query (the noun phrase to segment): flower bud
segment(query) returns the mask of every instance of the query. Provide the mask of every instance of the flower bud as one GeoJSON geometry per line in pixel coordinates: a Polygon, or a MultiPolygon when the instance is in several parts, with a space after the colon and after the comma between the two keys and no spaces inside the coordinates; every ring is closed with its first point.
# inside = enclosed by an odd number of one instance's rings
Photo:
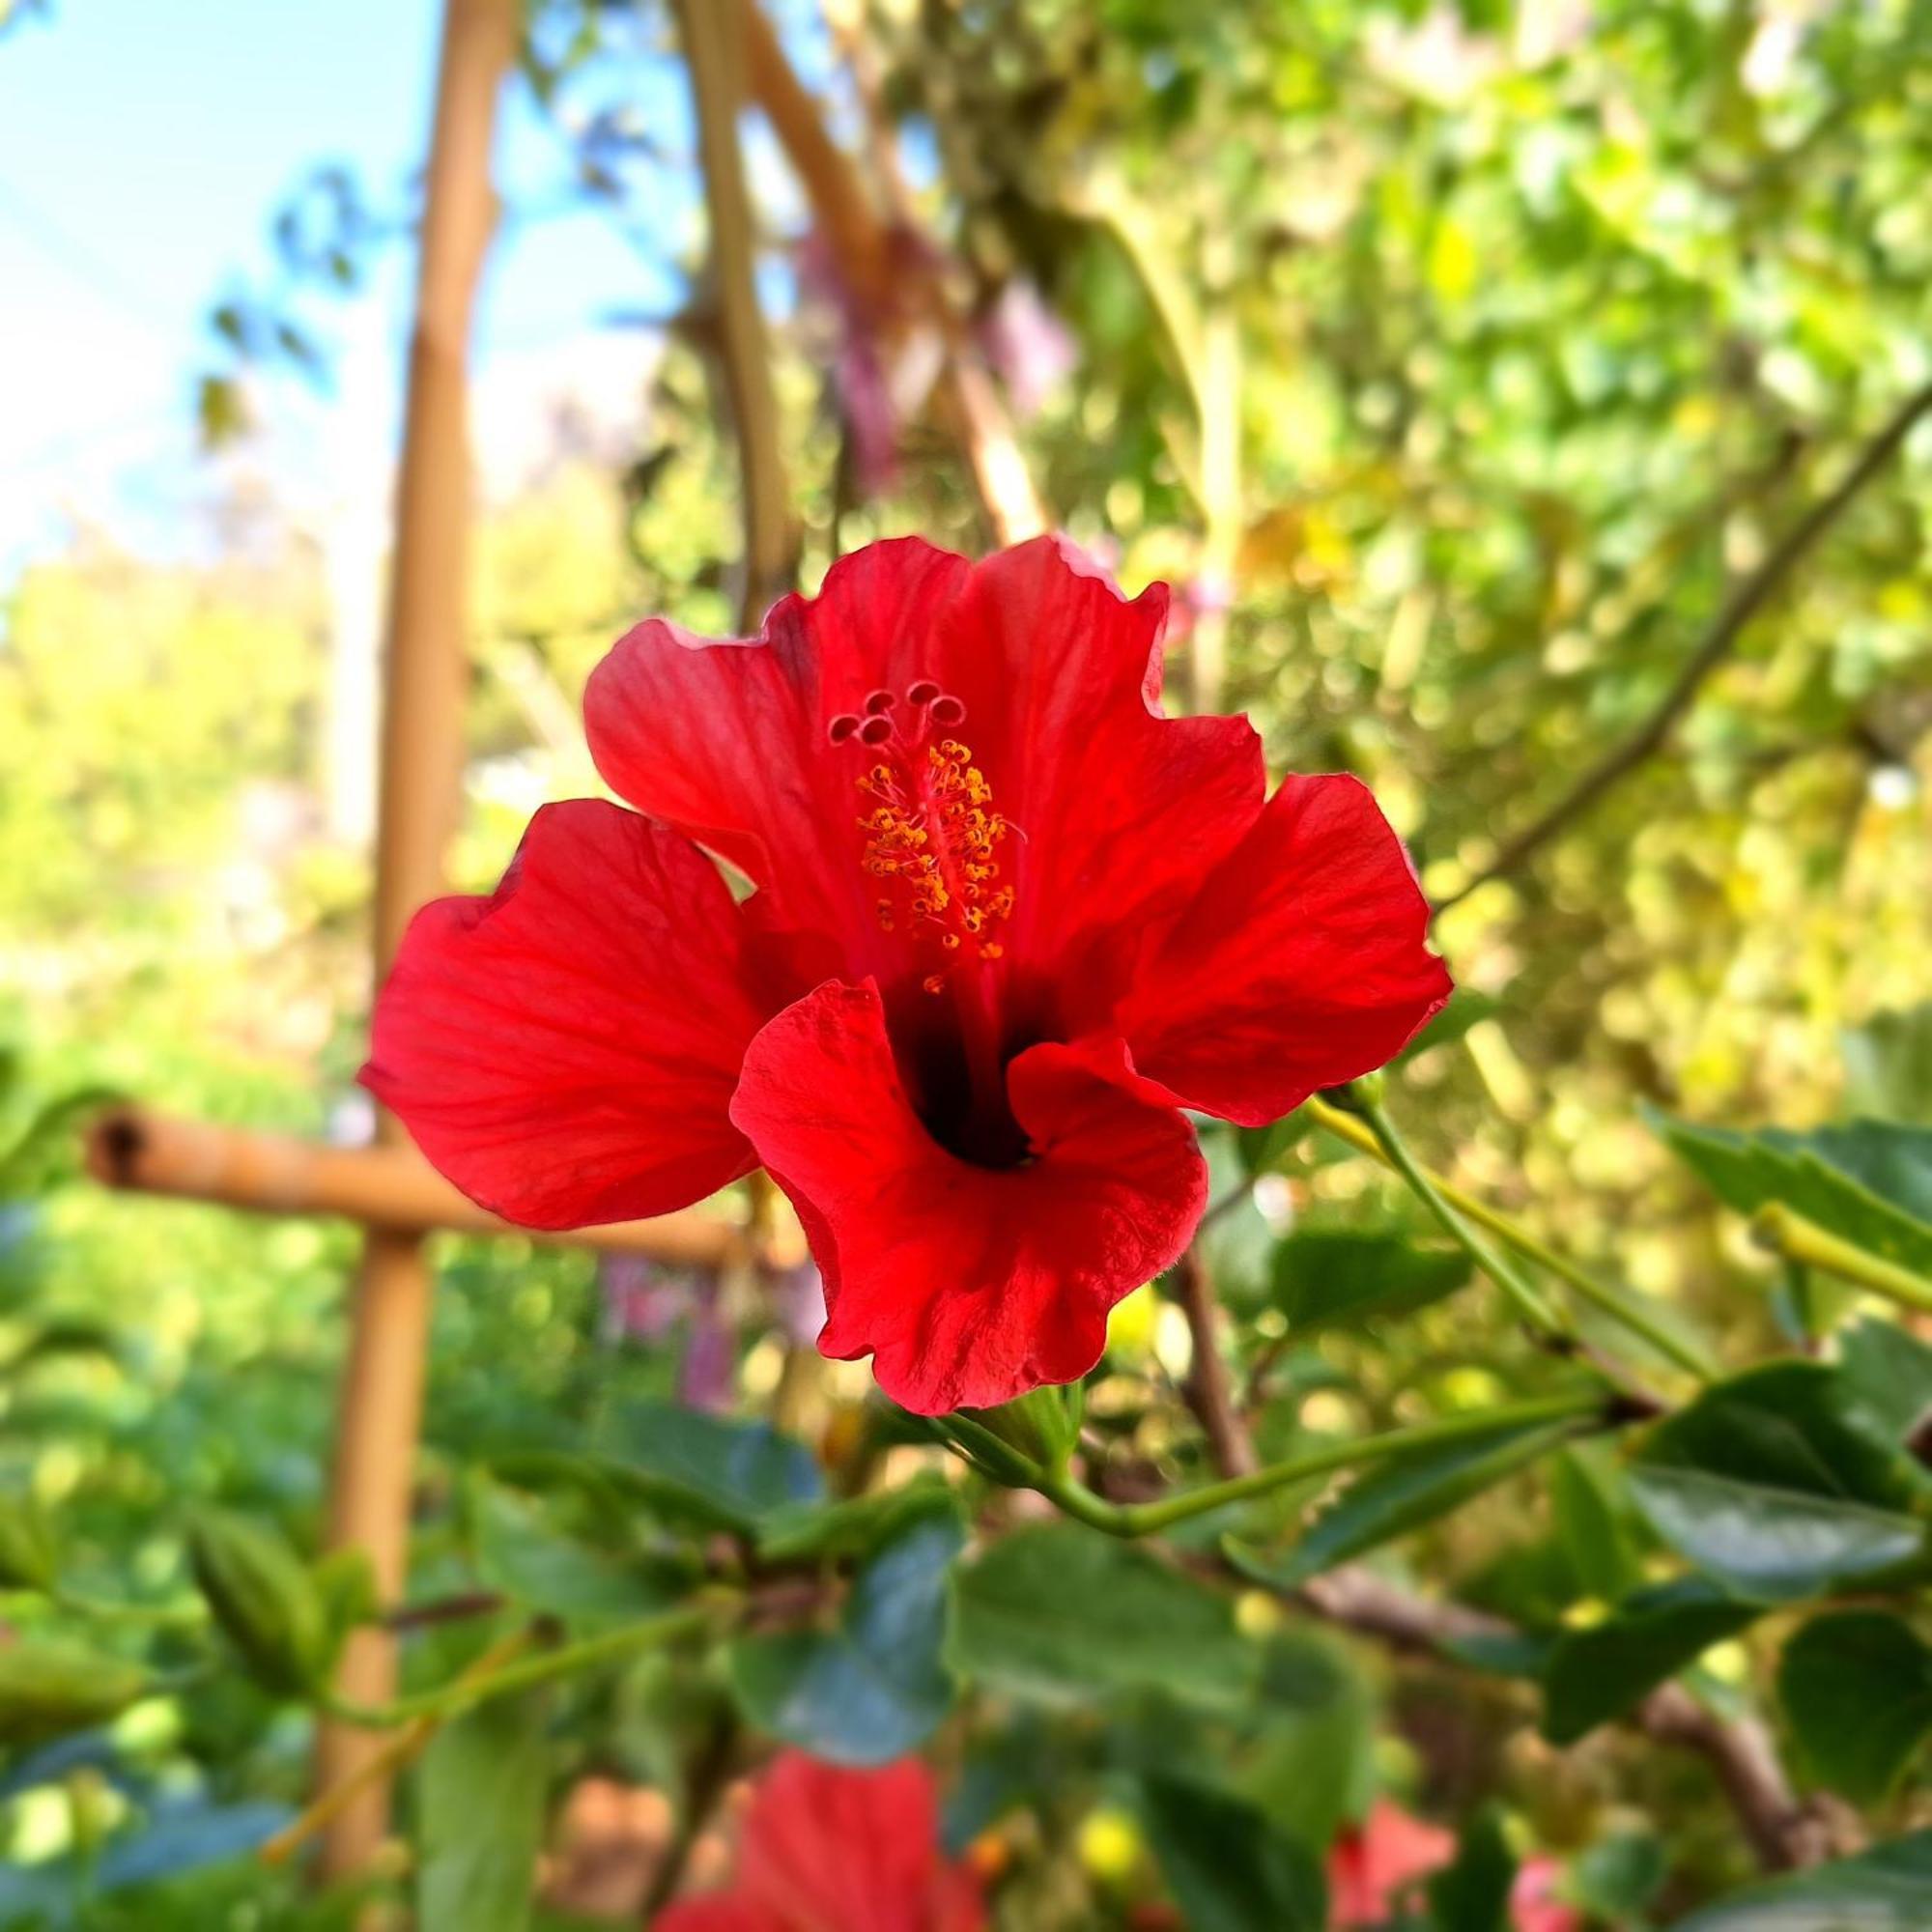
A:
{"type": "Polygon", "coordinates": [[[1076,1442],[1084,1407],[1084,1389],[1078,1383],[1066,1387],[1041,1386],[1013,1401],[993,1408],[963,1410],[967,1416],[1034,1463],[1050,1472],[1063,1471],[1076,1442]]]}
{"type": "Polygon", "coordinates": [[[107,1721],[143,1696],[148,1687],[147,1671],[135,1663],[56,1641],[24,1639],[0,1646],[0,1746],[23,1746],[39,1744],[107,1721]]]}
{"type": "Polygon", "coordinates": [[[242,1518],[212,1511],[198,1518],[189,1532],[189,1554],[196,1580],[217,1623],[242,1657],[251,1674],[268,1690],[297,1695],[317,1687],[327,1670],[331,1646],[328,1615],[315,1581],[284,1538],[242,1518]]]}
{"type": "Polygon", "coordinates": [[[1386,1087],[1385,1075],[1377,1069],[1343,1085],[1322,1090],[1321,1097],[1337,1109],[1350,1114],[1365,1118],[1382,1105],[1386,1087]]]}

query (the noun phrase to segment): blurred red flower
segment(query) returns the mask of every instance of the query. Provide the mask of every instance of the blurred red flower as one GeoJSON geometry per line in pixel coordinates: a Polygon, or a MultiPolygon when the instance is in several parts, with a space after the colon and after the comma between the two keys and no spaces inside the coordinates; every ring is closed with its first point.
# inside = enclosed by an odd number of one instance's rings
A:
{"type": "Polygon", "coordinates": [[[872,545],[834,564],[817,598],[782,599],[755,640],[707,641],[655,618],[627,635],[591,677],[585,722],[600,772],[639,812],[583,800],[540,810],[495,895],[439,900],[416,916],[378,1007],[365,1082],[462,1190],[511,1220],[552,1229],[658,1213],[690,1204],[762,1163],[798,1208],[824,1278],[827,1355],[872,1355],[883,1390],[922,1413],[990,1405],[1086,1374],[1101,1353],[1108,1309],[1179,1255],[1206,1204],[1206,1170],[1183,1106],[1253,1125],[1387,1061],[1448,996],[1447,971],[1426,947],[1427,908],[1403,850],[1370,795],[1352,777],[1290,777],[1267,797],[1258,737],[1242,718],[1164,719],[1158,705],[1165,585],[1128,601],[1070,544],[1041,538],[976,563],[906,538],[872,545]],[[740,904],[708,851],[757,886],[740,904]]]}
{"type": "MultiPolygon", "coordinates": [[[[1427,1878],[1453,1861],[1458,1848],[1454,1833],[1416,1818],[1387,1800],[1378,1800],[1360,1826],[1342,1833],[1331,1849],[1328,1865],[1331,1926],[1343,1929],[1379,1927],[1396,1919],[1427,1878]]],[[[1581,1916],[1552,1895],[1562,1868],[1556,1860],[1542,1855],[1525,1860],[1514,1876],[1509,1904],[1511,1932],[1580,1932],[1581,1916]]]]}
{"type": "Polygon", "coordinates": [[[1453,1861],[1458,1844],[1455,1833],[1416,1818],[1387,1800],[1377,1800],[1360,1826],[1343,1831],[1330,1850],[1328,1864],[1331,1925],[1338,1928],[1378,1927],[1393,1918],[1404,1900],[1427,1876],[1453,1861]]]}
{"type": "Polygon", "coordinates": [[[913,1759],[874,1771],[843,1770],[790,1751],[778,1758],[760,1779],[743,1823],[734,1882],[724,1891],[677,1903],[653,1919],[654,1932],[979,1932],[985,1922],[978,1880],[967,1866],[949,1864],[941,1856],[933,1784],[924,1764],[913,1759]]]}

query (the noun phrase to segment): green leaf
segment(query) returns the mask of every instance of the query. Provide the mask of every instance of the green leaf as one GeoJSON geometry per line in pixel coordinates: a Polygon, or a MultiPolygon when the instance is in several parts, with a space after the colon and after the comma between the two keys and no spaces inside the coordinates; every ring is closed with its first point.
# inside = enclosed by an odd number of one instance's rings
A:
{"type": "Polygon", "coordinates": [[[1703,1579],[1694,1577],[1642,1589],[1626,1599],[1607,1619],[1591,1627],[1566,1630],[1558,1635],[1543,1666],[1545,1697],[1544,1735],[1558,1746],[1573,1743],[1600,1724],[1624,1713],[1652,1690],[1693,1662],[1704,1651],[1747,1627],[1757,1614],[1755,1606],[1735,1601],[1703,1579]]]}
{"type": "Polygon", "coordinates": [[[1634,1476],[1634,1492],[1659,1534],[1690,1562],[1736,1593],[1767,1604],[1796,1602],[1901,1569],[1923,1553],[1924,1525],[1910,1517],[1842,1501],[1807,1497],[1693,1470],[1639,1469],[1634,1476]]]}
{"type": "Polygon", "coordinates": [[[541,1691],[491,1699],[440,1730],[425,1755],[421,1772],[418,1919],[420,1932],[524,1932],[529,1923],[549,1777],[541,1691]]]}
{"type": "Polygon", "coordinates": [[[1632,1529],[1628,1488],[1620,1469],[1588,1444],[1568,1447],[1551,1460],[1548,1476],[1556,1535],[1579,1591],[1586,1596],[1611,1602],[1634,1587],[1640,1577],[1640,1556],[1632,1529]]]}
{"type": "Polygon", "coordinates": [[[1725,1204],[1746,1214],[1770,1202],[1781,1202],[1819,1226],[1878,1256],[1919,1273],[1932,1273],[1932,1130],[1866,1120],[1804,1135],[1770,1128],[1754,1134],[1696,1126],[1652,1113],[1651,1123],[1725,1204]]]}
{"type": "Polygon", "coordinates": [[[1912,1008],[1876,1014],[1861,1028],[1849,1030],[1841,1039],[1849,1110],[1922,1125],[1932,1125],[1932,1001],[1912,1008]]]}
{"type": "Polygon", "coordinates": [[[28,1491],[0,1492],[0,1589],[48,1592],[55,1586],[59,1568],[59,1550],[52,1524],[44,1509],[28,1491]]]}
{"type": "Polygon", "coordinates": [[[1322,1634],[1290,1630],[1275,1636],[1264,1648],[1252,1712],[1257,1735],[1241,1782],[1243,1791],[1273,1822],[1317,1854],[1324,1852],[1344,1820],[1365,1813],[1375,1792],[1376,1698],[1349,1649],[1322,1634]]]}
{"type": "Polygon", "coordinates": [[[1139,1548],[1066,1522],[1023,1528],[1001,1540],[954,1577],[955,1607],[950,1658],[960,1676],[1044,1700],[1065,1703],[1141,1689],[1155,1689],[1208,1706],[1238,1707],[1251,1691],[1257,1662],[1252,1648],[1237,1633],[1229,1600],[1139,1548]]]}
{"type": "Polygon", "coordinates": [[[1419,1247],[1394,1234],[1337,1230],[1300,1230],[1277,1243],[1273,1262],[1272,1299],[1297,1333],[1410,1314],[1458,1291],[1472,1278],[1471,1263],[1460,1249],[1419,1247]]]}
{"type": "Polygon", "coordinates": [[[1578,1854],[1569,1871],[1569,1889],[1577,1904],[1613,1927],[1640,1921],[1666,1877],[1669,1860],[1662,1839],[1651,1833],[1628,1833],[1601,1839],[1578,1854]]]}
{"type": "Polygon", "coordinates": [[[921,1497],[901,1513],[858,1573],[836,1628],[830,1632],[793,1631],[741,1638],[727,1652],[727,1670],[745,1718],[766,1732],[839,1764],[880,1765],[918,1747],[940,1722],[952,1702],[954,1684],[942,1655],[947,1622],[949,1571],[965,1539],[957,1505],[949,1497],[921,1497]]]}
{"type": "Polygon", "coordinates": [[[1927,1524],[1913,1513],[1926,1497],[1925,1474],[1878,1431],[1843,1372],[1819,1362],[1784,1361],[1765,1365],[1703,1391],[1692,1404],[1653,1430],[1633,1475],[1633,1493],[1659,1534],[1690,1563],[1740,1596],[1766,1603],[1794,1601],[1909,1568],[1926,1553],[1927,1524]]]}
{"type": "Polygon", "coordinates": [[[1896,1322],[1867,1318],[1842,1333],[1837,1341],[1841,1372],[1860,1405],[1889,1442],[1903,1445],[1932,1415],[1932,1348],[1896,1322]]]}
{"type": "Polygon", "coordinates": [[[1804,1757],[1816,1778],[1858,1804],[1876,1805],[1887,1797],[1932,1731],[1932,1650],[1901,1619],[1876,1611],[1854,1610],[1816,1617],[1787,1642],[1777,1674],[1780,1700],[1804,1757]]]}
{"type": "Polygon", "coordinates": [[[765,1564],[781,1566],[856,1558],[870,1550],[915,1497],[947,1496],[952,1492],[942,1477],[921,1475],[906,1486],[832,1502],[789,1505],[767,1514],[760,1521],[756,1545],[758,1556],[765,1564]]]}
{"type": "Polygon", "coordinates": [[[0,1645],[0,1747],[42,1743],[109,1720],[148,1692],[149,1672],[132,1662],[59,1640],[26,1636],[0,1645]]]}
{"type": "Polygon", "coordinates": [[[1438,1519],[1548,1454],[1576,1432],[1577,1422],[1514,1424],[1392,1459],[1354,1480],[1319,1515],[1282,1563],[1230,1539],[1225,1546],[1229,1556],[1243,1573],[1272,1587],[1293,1589],[1328,1569],[1438,1519]]]}
{"type": "Polygon", "coordinates": [[[606,1472],[634,1494],[668,1516],[707,1528],[752,1534],[764,1517],[788,1505],[818,1500],[823,1495],[823,1480],[808,1449],[761,1423],[729,1420],[674,1405],[639,1401],[620,1408],[603,1445],[612,1459],[606,1472]]]}
{"type": "Polygon", "coordinates": [[[1472,1817],[1461,1835],[1455,1861],[1430,1879],[1427,1889],[1434,1932],[1507,1932],[1510,1925],[1510,1895],[1518,1865],[1505,1841],[1499,1813],[1487,1805],[1472,1817]]]}
{"type": "Polygon", "coordinates": [[[1326,1923],[1326,1886],[1317,1858],[1293,1837],[1276,1828],[1260,1809],[1233,1794],[1181,1778],[1154,1775],[1142,1780],[1141,1805],[1149,1840],[1190,1932],[1321,1932],[1326,1923]]]}
{"type": "Polygon", "coordinates": [[[675,1563],[623,1555],[591,1547],[565,1533],[542,1502],[475,1474],[469,1487],[469,1524],[477,1570],[484,1582],[519,1604],[558,1616],[592,1619],[643,1617],[675,1602],[692,1578],[675,1563]]]}
{"type": "Polygon", "coordinates": [[[1676,1923],[1671,1932],[1921,1932],[1932,1923],[1932,1831],[1923,1831],[1802,1874],[1744,1889],[1676,1923]]]}

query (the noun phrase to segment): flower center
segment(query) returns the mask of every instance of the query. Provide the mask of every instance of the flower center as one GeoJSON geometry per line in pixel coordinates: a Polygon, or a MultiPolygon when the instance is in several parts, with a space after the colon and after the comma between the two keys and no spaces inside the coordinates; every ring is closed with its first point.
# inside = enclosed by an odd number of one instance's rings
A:
{"type": "MultiPolygon", "coordinates": [[[[862,862],[867,873],[882,883],[875,912],[883,931],[907,930],[960,961],[998,961],[1005,953],[996,932],[1014,908],[1014,889],[1002,881],[1000,849],[1013,828],[992,805],[992,788],[964,742],[949,733],[966,719],[963,703],[928,680],[919,680],[899,698],[882,690],[867,696],[864,715],[840,714],[827,727],[833,745],[853,744],[867,761],[854,782],[867,806],[857,822],[867,836],[862,862]]],[[[946,971],[929,974],[923,983],[931,994],[944,990],[946,971]]]]}

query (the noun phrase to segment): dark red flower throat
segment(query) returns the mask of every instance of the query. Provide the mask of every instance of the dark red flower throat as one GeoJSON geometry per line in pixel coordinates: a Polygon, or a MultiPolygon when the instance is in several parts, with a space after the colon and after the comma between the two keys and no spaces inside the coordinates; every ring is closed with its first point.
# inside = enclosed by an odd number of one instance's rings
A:
{"type": "Polygon", "coordinates": [[[966,704],[929,678],[920,678],[899,697],[882,689],[867,695],[864,714],[840,713],[827,726],[827,741],[854,756],[865,873],[880,887],[873,910],[882,934],[904,937],[914,948],[920,996],[940,1008],[909,1014],[911,1025],[893,1027],[895,1054],[921,1118],[942,1146],[980,1166],[1014,1167],[1028,1157],[1027,1139],[1007,1099],[1005,1067],[1019,1044],[1007,1037],[1001,1011],[1002,927],[1014,912],[1015,887],[1005,877],[1006,845],[1016,830],[993,806],[993,787],[956,732],[966,724],[966,704]]]}

